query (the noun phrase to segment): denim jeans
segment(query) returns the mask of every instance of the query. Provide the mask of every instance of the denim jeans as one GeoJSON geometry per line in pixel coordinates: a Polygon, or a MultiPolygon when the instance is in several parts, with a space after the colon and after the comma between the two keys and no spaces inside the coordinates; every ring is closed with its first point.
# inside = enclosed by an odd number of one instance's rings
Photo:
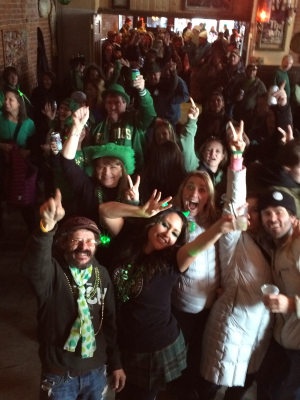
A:
{"type": "Polygon", "coordinates": [[[105,400],[107,391],[106,369],[105,365],[101,368],[92,370],[84,374],[77,377],[61,376],[48,373],[42,373],[42,379],[40,399],[41,400],[105,400]]]}

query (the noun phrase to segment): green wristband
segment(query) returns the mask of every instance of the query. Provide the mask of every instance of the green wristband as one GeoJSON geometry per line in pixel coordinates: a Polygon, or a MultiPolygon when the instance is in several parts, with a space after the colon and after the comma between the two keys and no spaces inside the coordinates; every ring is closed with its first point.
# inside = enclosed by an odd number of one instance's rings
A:
{"type": "Polygon", "coordinates": [[[243,154],[243,151],[232,151],[232,154],[243,154]]]}

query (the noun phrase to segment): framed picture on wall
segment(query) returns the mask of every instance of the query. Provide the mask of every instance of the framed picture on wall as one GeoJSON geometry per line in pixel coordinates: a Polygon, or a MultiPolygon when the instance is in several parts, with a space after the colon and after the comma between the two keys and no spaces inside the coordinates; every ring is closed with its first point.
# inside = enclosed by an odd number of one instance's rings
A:
{"type": "Polygon", "coordinates": [[[261,24],[261,31],[259,39],[258,47],[260,50],[277,51],[283,51],[285,47],[287,24],[285,11],[272,11],[271,16],[270,22],[261,24]]]}
{"type": "Polygon", "coordinates": [[[4,53],[5,67],[9,66],[13,66],[17,68],[18,72],[21,73],[28,71],[28,64],[27,41],[27,34],[26,30],[19,28],[21,29],[7,30],[2,30],[2,34],[3,42],[4,53]]]}
{"type": "Polygon", "coordinates": [[[231,9],[232,0],[185,0],[185,9],[187,10],[212,9],[227,10],[231,9]]]}
{"type": "Polygon", "coordinates": [[[112,4],[112,8],[115,9],[129,9],[130,5],[130,0],[111,0],[112,4]]]}

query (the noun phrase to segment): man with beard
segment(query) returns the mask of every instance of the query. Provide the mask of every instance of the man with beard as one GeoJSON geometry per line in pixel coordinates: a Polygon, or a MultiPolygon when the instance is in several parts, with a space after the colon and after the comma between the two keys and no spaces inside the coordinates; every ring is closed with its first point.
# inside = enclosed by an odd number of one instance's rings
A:
{"type": "Polygon", "coordinates": [[[276,316],[274,331],[274,338],[268,350],[258,375],[258,400],[295,400],[299,399],[300,387],[299,373],[300,363],[300,302],[299,298],[300,290],[300,244],[299,229],[296,224],[296,207],[293,197],[285,192],[277,190],[273,190],[260,197],[258,205],[263,226],[271,240],[271,246],[272,272],[274,284],[279,288],[279,294],[264,295],[264,303],[276,316]]]}
{"type": "Polygon", "coordinates": [[[91,400],[105,400],[107,390],[106,371],[106,363],[112,376],[111,388],[117,392],[124,388],[125,376],[121,367],[116,340],[115,309],[112,284],[105,268],[97,263],[94,256],[100,232],[96,224],[85,217],[75,217],[65,221],[57,232],[57,222],[63,218],[65,213],[62,207],[60,190],[40,207],[41,225],[29,239],[21,264],[22,271],[33,285],[38,303],[38,328],[39,352],[42,368],[40,399],[67,400],[83,398],[91,400]],[[58,233],[58,249],[55,255],[52,255],[53,236],[58,233]]]}

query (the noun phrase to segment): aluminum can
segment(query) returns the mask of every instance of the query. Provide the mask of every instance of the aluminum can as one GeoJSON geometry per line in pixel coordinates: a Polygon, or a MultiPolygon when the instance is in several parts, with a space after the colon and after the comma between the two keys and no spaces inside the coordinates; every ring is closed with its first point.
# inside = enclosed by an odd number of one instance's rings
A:
{"type": "Polygon", "coordinates": [[[61,137],[59,132],[52,132],[51,135],[50,140],[51,142],[55,142],[57,146],[58,151],[61,151],[62,149],[62,142],[61,137]]]}
{"type": "Polygon", "coordinates": [[[140,71],[137,69],[132,69],[131,72],[131,77],[132,81],[136,80],[139,75],[140,75],[140,71]]]}

